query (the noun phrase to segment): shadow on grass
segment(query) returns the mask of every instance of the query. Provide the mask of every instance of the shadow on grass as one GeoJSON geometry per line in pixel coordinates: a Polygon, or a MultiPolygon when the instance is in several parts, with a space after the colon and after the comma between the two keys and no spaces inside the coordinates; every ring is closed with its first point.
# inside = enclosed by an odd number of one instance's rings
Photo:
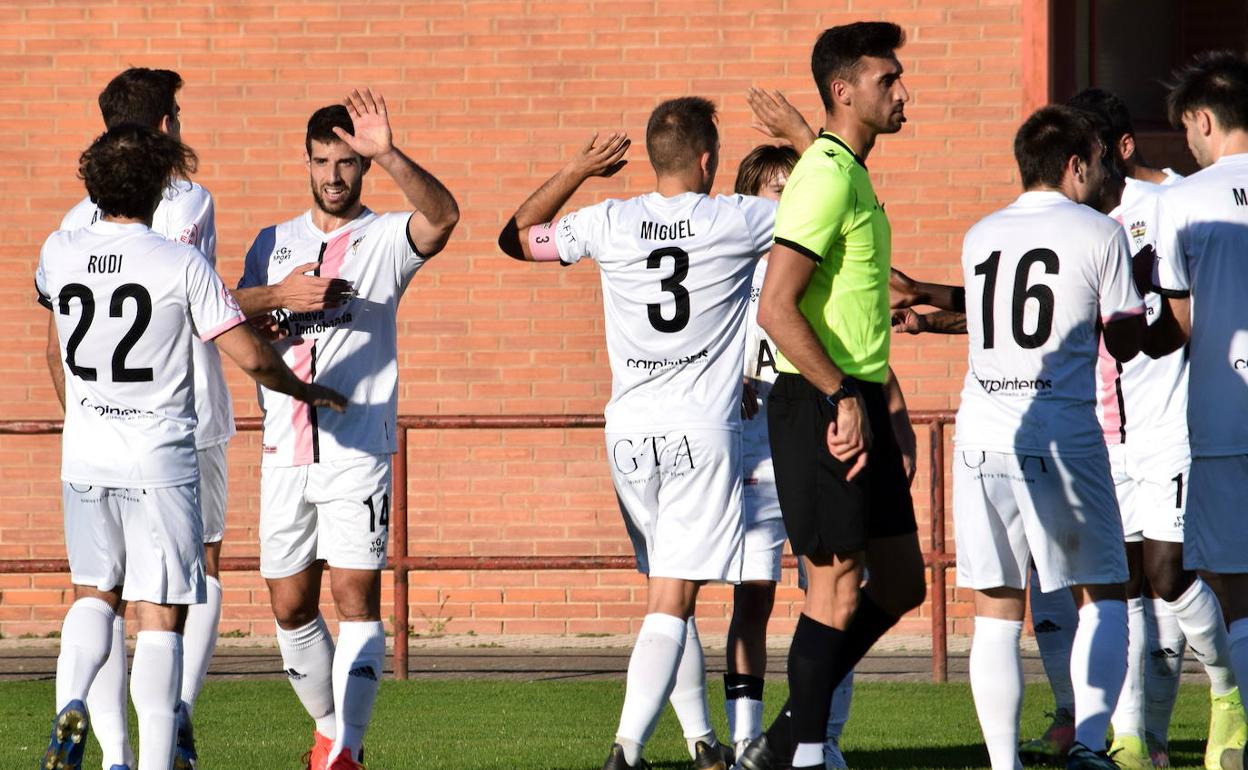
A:
{"type": "Polygon", "coordinates": [[[926,747],[904,747],[877,749],[845,750],[847,759],[855,770],[919,768],[943,769],[947,770],[986,767],[988,763],[987,751],[982,744],[926,747]]]}

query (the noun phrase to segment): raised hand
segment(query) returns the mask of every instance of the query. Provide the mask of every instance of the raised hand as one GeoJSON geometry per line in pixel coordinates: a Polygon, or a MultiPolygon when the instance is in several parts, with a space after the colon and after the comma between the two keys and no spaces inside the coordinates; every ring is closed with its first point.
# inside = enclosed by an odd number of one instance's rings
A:
{"type": "Polygon", "coordinates": [[[752,127],[769,137],[787,140],[799,150],[804,150],[814,139],[814,133],[798,110],[791,105],[779,90],[766,91],[762,89],[752,87],[747,92],[747,100],[755,119],[752,127]]]}
{"type": "Polygon", "coordinates": [[[347,96],[344,102],[353,121],[354,136],[337,127],[333,129],[336,135],[355,152],[365,158],[374,158],[393,150],[392,132],[384,99],[380,93],[375,94],[367,87],[362,94],[357,88],[347,96]]]}
{"type": "Polygon", "coordinates": [[[568,165],[580,176],[586,178],[592,176],[611,177],[628,163],[624,158],[632,142],[624,132],[612,132],[604,141],[599,142],[599,134],[596,132],[568,165]]]}

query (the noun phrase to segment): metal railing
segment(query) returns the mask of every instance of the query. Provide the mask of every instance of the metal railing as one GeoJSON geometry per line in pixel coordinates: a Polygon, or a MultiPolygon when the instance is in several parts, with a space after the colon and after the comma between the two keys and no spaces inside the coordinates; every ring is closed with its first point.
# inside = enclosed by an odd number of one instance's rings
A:
{"type": "MultiPolygon", "coordinates": [[[[397,451],[393,460],[392,546],[387,566],[393,573],[394,595],[394,670],[396,679],[408,679],[410,630],[409,573],[413,571],[497,571],[634,569],[634,557],[617,555],[491,556],[416,556],[409,554],[408,466],[407,457],[409,430],[470,430],[563,429],[604,428],[602,415],[475,415],[399,416],[397,427],[397,451]]],[[[946,551],[946,523],[944,469],[944,428],[955,420],[953,411],[911,411],[911,423],[930,426],[928,452],[930,507],[930,548],[924,552],[925,565],[931,570],[929,595],[932,629],[932,680],[938,682],[947,681],[947,569],[955,565],[955,555],[946,551]]],[[[68,559],[0,559],[0,574],[68,573],[68,559]]],[[[61,432],[62,421],[0,421],[0,435],[53,435],[61,432]]],[[[222,557],[219,568],[224,571],[259,571],[259,557],[222,557]]],[[[261,430],[261,418],[240,418],[235,422],[239,432],[261,430]]],[[[795,567],[793,557],[785,557],[785,567],[795,567]]]]}

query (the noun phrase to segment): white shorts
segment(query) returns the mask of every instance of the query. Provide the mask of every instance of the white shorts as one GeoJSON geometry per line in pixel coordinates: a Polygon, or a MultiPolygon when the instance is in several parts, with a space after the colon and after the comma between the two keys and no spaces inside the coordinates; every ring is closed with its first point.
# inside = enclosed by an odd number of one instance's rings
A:
{"type": "Polygon", "coordinates": [[[741,581],[743,544],[741,456],[740,433],[726,430],[689,430],[654,433],[607,433],[606,444],[614,484],[624,521],[634,548],[639,571],[652,577],[737,582],[741,581]]]}
{"type": "Polygon", "coordinates": [[[142,601],[158,604],[186,605],[206,602],[206,585],[203,567],[202,523],[196,484],[150,489],[97,487],[63,482],[64,525],[72,583],[104,591],[123,586],[122,598],[127,601],[142,601]]]}
{"type": "Polygon", "coordinates": [[[1122,515],[1125,538],[1126,542],[1139,542],[1146,538],[1150,540],[1177,543],[1184,542],[1184,520],[1186,508],[1186,492],[1191,459],[1187,445],[1183,443],[1174,446],[1162,447],[1150,452],[1148,447],[1138,447],[1119,444],[1110,446],[1109,453],[1116,495],[1122,515]]]}
{"type": "Polygon", "coordinates": [[[224,537],[228,484],[228,471],[227,444],[223,443],[196,451],[200,476],[200,499],[203,522],[203,543],[219,543],[224,537]]]}
{"type": "Polygon", "coordinates": [[[1223,574],[1248,574],[1248,529],[1245,525],[1245,494],[1248,490],[1248,455],[1213,457],[1194,457],[1191,464],[1189,500],[1184,532],[1184,568],[1223,574]]]}
{"type": "Polygon", "coordinates": [[[953,474],[953,505],[956,541],[958,586],[978,590],[1004,587],[1025,588],[1030,562],[1034,561],[1042,590],[1048,592],[1075,585],[1117,584],[1128,579],[1121,518],[1114,493],[1107,454],[1074,458],[955,450],[953,474]]]}
{"type": "Polygon", "coordinates": [[[290,467],[264,467],[261,472],[260,569],[262,576],[269,579],[291,576],[304,570],[318,560],[326,560],[331,568],[379,570],[386,565],[391,497],[391,463],[389,455],[371,455],[358,458],[290,467]]]}
{"type": "Polygon", "coordinates": [[[786,540],[786,534],[774,482],[762,482],[753,484],[746,484],[743,489],[744,545],[742,581],[764,581],[779,582],[781,575],[781,561],[786,540]]]}

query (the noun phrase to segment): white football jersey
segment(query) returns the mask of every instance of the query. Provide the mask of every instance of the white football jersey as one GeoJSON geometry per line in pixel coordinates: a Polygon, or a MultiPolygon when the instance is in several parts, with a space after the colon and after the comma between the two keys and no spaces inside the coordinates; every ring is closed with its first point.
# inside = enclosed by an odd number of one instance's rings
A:
{"type": "Polygon", "coordinates": [[[192,246],[170,241],[141,224],[119,224],[101,220],[87,227],[54,232],[44,244],[35,279],[41,303],[54,313],[65,373],[66,416],[62,442],[62,479],[72,483],[126,488],[163,487],[197,482],[199,477],[195,439],[196,417],[191,366],[193,334],[206,342],[245,321],[236,303],[204,256],[192,246]]]}
{"type": "Polygon", "coordinates": [[[760,259],[754,271],[750,293],[749,310],[746,323],[745,377],[749,379],[759,398],[759,411],[753,418],[742,422],[743,468],[746,483],[774,483],[775,478],[769,441],[766,406],[771,387],[777,376],[775,344],[759,324],[757,318],[759,301],[768,263],[766,259],[760,259]]]}
{"type": "Polygon", "coordinates": [[[1020,454],[1030,452],[1071,456],[1104,453],[1104,443],[1095,412],[1097,355],[1100,341],[1099,323],[1144,313],[1143,303],[1132,279],[1129,248],[1124,230],[1113,220],[1056,192],[1035,191],[1022,194],[1014,203],[978,222],[965,237],[962,257],[970,354],[955,434],[957,448],[1020,454]]]}
{"type": "Polygon", "coordinates": [[[757,258],[770,249],[776,204],[760,198],[738,195],[713,197],[691,192],[668,198],[654,192],[627,200],[608,200],[562,217],[554,231],[561,262],[571,265],[586,256],[597,261],[601,272],[608,353],[613,377],[612,396],[606,408],[607,431],[621,432],[683,428],[740,428],[741,387],[750,281],[757,258]]]}
{"type": "Polygon", "coordinates": [[[331,232],[322,232],[313,222],[310,211],[284,223],[261,230],[248,251],[239,288],[278,284],[297,266],[317,262],[317,276],[350,280],[358,294],[341,307],[311,312],[278,311],[275,316],[290,335],[273,344],[299,378],[334,389],[347,397],[350,405],[346,414],[314,408],[289,396],[258,387],[264,417],[263,464],[269,466],[294,466],[396,452],[397,380],[398,376],[396,319],[399,300],[425,258],[416,252],[406,230],[411,213],[378,214],[366,209],[356,219],[331,232]]]}
{"type": "Polygon", "coordinates": [[[1177,296],[1190,296],[1191,316],[1188,427],[1193,456],[1209,457],[1248,454],[1248,429],[1239,417],[1248,409],[1248,305],[1244,300],[1248,293],[1248,154],[1227,155],[1210,166],[1166,188],[1161,196],[1157,243],[1158,260],[1155,281],[1159,291],[1177,296]]]}
{"type": "MultiPolygon", "coordinates": [[[[1108,444],[1124,443],[1143,452],[1152,452],[1156,446],[1187,446],[1187,351],[1181,350],[1157,359],[1142,354],[1123,364],[1114,360],[1102,343],[1098,365],[1098,415],[1108,444]]],[[[1133,256],[1147,246],[1156,246],[1158,205],[1163,187],[1183,178],[1166,169],[1167,179],[1160,185],[1128,178],[1119,205],[1109,215],[1124,227],[1133,256]]],[[[1147,319],[1151,324],[1158,316],[1162,299],[1154,291],[1144,295],[1147,319]]]]}
{"type": "MultiPolygon", "coordinates": [[[[216,230],[213,199],[207,190],[198,184],[187,180],[174,180],[166,189],[153,217],[153,231],[169,239],[195,246],[215,269],[216,230]]],[[[215,346],[195,339],[192,344],[194,364],[196,409],[199,422],[196,431],[196,446],[201,449],[218,445],[229,440],[236,432],[230,395],[224,376],[219,352],[215,346]]],[[[73,230],[90,225],[100,218],[99,210],[89,198],[85,198],[66,214],[60,226],[61,230],[73,230]]]]}

